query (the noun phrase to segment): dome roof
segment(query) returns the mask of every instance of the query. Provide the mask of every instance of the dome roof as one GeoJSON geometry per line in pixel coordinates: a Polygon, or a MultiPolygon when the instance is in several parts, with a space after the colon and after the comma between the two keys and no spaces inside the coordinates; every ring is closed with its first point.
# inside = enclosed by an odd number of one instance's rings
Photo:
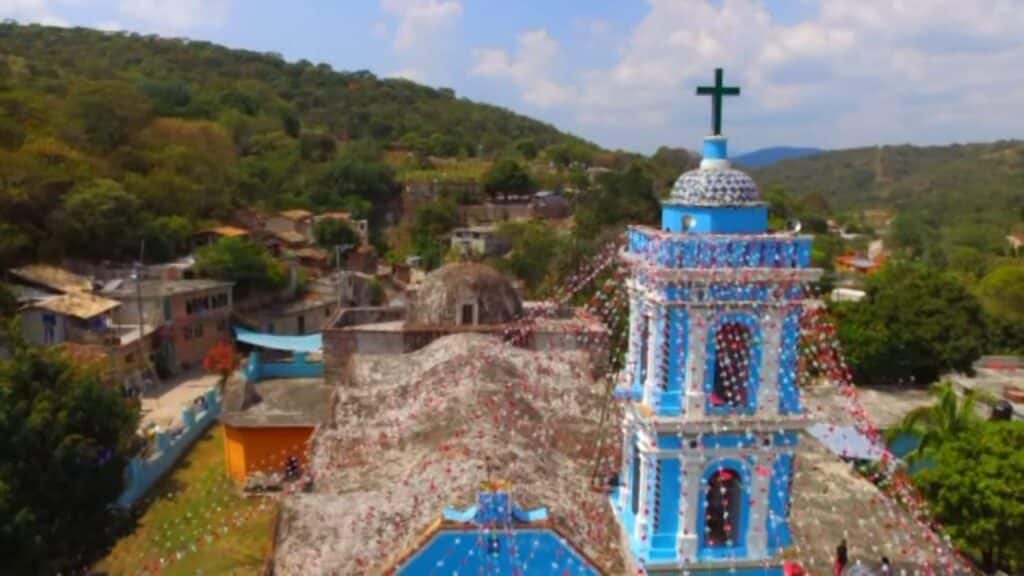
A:
{"type": "Polygon", "coordinates": [[[677,179],[671,191],[669,202],[698,205],[731,205],[758,202],[760,198],[758,187],[751,177],[742,171],[730,168],[721,168],[709,169],[703,168],[686,172],[677,179]]]}
{"type": "Polygon", "coordinates": [[[428,274],[409,300],[406,319],[407,324],[431,326],[469,324],[498,324],[512,322],[522,314],[522,303],[516,290],[506,278],[491,267],[476,263],[456,263],[444,266],[428,274]],[[463,321],[464,310],[472,313],[472,322],[463,321]]]}

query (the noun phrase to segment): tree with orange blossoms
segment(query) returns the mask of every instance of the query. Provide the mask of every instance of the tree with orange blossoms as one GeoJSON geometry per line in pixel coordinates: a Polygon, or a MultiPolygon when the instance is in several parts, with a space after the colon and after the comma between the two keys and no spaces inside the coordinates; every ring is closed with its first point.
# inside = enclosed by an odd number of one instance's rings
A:
{"type": "Polygon", "coordinates": [[[225,341],[221,341],[208,351],[203,361],[203,365],[206,370],[219,374],[221,378],[218,384],[219,392],[223,394],[225,385],[227,380],[234,371],[238,368],[239,362],[232,345],[225,341]]]}

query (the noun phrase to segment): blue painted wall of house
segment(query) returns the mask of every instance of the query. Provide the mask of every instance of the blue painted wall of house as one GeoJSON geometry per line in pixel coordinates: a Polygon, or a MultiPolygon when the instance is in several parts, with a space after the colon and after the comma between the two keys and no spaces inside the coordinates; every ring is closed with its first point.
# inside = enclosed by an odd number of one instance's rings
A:
{"type": "Polygon", "coordinates": [[[157,433],[154,440],[156,448],[155,453],[147,458],[134,457],[129,462],[125,474],[125,488],[116,503],[122,507],[130,507],[143,497],[161,477],[168,472],[189,447],[203,434],[216,419],[221,410],[219,394],[212,389],[203,394],[207,409],[196,411],[189,406],[182,411],[182,427],[180,433],[173,437],[166,431],[157,433]]]}

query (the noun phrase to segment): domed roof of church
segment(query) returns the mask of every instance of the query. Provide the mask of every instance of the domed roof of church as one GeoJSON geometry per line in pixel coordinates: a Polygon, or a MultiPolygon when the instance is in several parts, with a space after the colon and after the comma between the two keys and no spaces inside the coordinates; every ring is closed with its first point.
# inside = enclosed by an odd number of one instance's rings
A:
{"type": "Polygon", "coordinates": [[[522,314],[522,304],[519,295],[508,279],[491,267],[477,263],[456,263],[446,265],[428,274],[408,302],[406,324],[431,326],[469,324],[499,324],[512,322],[522,314]],[[462,315],[466,306],[473,315],[472,323],[463,321],[462,315]]]}
{"type": "Polygon", "coordinates": [[[725,167],[721,168],[700,168],[686,172],[679,177],[671,190],[670,199],[672,203],[699,205],[732,205],[758,202],[760,198],[758,186],[750,176],[740,170],[725,167]]]}

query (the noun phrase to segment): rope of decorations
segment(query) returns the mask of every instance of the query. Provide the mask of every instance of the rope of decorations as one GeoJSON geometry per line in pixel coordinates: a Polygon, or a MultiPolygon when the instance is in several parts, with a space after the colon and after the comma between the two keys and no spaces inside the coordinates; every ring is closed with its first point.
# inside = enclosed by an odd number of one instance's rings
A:
{"type": "MultiPolygon", "coordinates": [[[[629,297],[625,288],[631,272],[647,286],[664,286],[678,280],[675,274],[642,264],[624,265],[620,259],[621,241],[609,243],[557,288],[551,298],[554,306],[533,309],[532,315],[507,328],[505,338],[516,345],[529,339],[534,323],[588,292],[584,311],[614,328],[627,318],[629,297]]],[[[785,320],[785,314],[770,314],[787,295],[805,303],[814,295],[799,269],[777,268],[770,288],[756,270],[737,268],[736,247],[726,243],[696,259],[694,268],[713,274],[723,268],[719,290],[728,295],[731,286],[733,300],[715,300],[715,312],[749,312],[756,315],[764,328],[785,320]],[[768,300],[751,300],[751,286],[773,291],[768,300]]],[[[858,399],[850,373],[843,360],[835,332],[820,309],[811,307],[800,318],[801,348],[795,385],[806,386],[817,376],[835,384],[859,428],[885,452],[884,463],[893,460],[858,399]]],[[[939,565],[925,565],[926,573],[953,572],[963,561],[943,538],[934,536],[925,505],[910,483],[888,464],[879,472],[889,484],[882,496],[874,500],[889,525],[905,529],[895,532],[895,545],[907,557],[920,550],[909,531],[925,534],[928,550],[943,559],[939,565]],[[910,521],[900,512],[909,510],[910,521]]],[[[444,476],[430,481],[430,498],[414,503],[413,510],[391,513],[387,522],[395,534],[382,534],[364,545],[358,562],[368,570],[380,559],[393,553],[395,537],[420,529],[407,521],[423,510],[436,514],[445,503],[445,486],[450,480],[469,474],[484,478],[487,470],[457,466],[458,457],[475,456],[465,444],[467,431],[457,431],[450,440],[442,443],[429,462],[443,465],[444,476]]],[[[168,534],[157,550],[139,552],[139,574],[155,574],[186,555],[224,535],[245,518],[216,504],[160,526],[168,534]],[[191,540],[180,535],[182,526],[191,522],[197,532],[206,521],[206,532],[191,540]]],[[[717,334],[718,345],[730,350],[722,359],[721,402],[727,404],[746,402],[746,388],[737,379],[751,372],[753,359],[744,351],[764,337],[744,324],[717,334]]],[[[593,449],[603,475],[618,471],[623,457],[617,431],[621,420],[618,406],[595,439],[593,449]]],[[[438,407],[450,386],[442,380],[418,383],[410,396],[385,400],[411,409],[413,417],[438,407]]],[[[608,511],[589,506],[565,519],[572,524],[585,527],[586,538],[598,542],[618,542],[618,538],[603,520],[608,511]]],[[[495,434],[511,433],[516,424],[516,410],[511,389],[503,402],[492,397],[475,416],[491,419],[495,434]]],[[[375,436],[362,439],[358,451],[339,460],[342,465],[402,440],[403,423],[396,421],[375,436]]],[[[797,543],[792,552],[811,568],[828,567],[833,550],[810,550],[797,543]]],[[[649,501],[642,506],[641,517],[647,518],[657,497],[656,464],[651,460],[647,474],[649,501]]],[[[657,363],[651,368],[667,374],[671,339],[662,334],[658,339],[657,363]]],[[[584,348],[608,347],[608,339],[590,333],[580,326],[575,336],[584,348]]],[[[545,403],[551,391],[529,381],[518,381],[518,391],[545,403]]],[[[554,350],[547,355],[534,355],[539,374],[562,364],[562,355],[554,350]]],[[[529,438],[541,450],[552,441],[554,429],[541,422],[529,438]]],[[[315,548],[305,563],[309,574],[333,572],[315,548]]],[[[728,470],[723,468],[711,480],[723,492],[720,504],[728,511],[728,470]]],[[[797,513],[790,522],[812,532],[821,520],[797,513]]],[[[399,493],[415,480],[411,472],[404,478],[391,479],[390,492],[399,493]]],[[[475,540],[479,553],[487,554],[491,532],[480,530],[475,540]]],[[[211,477],[209,490],[235,490],[230,479],[211,477]]],[[[532,551],[515,548],[511,550],[517,566],[532,560],[532,551]]],[[[794,263],[783,250],[774,248],[765,262],[794,263]]],[[[434,572],[451,573],[444,568],[465,563],[465,559],[446,557],[434,572]]],[[[353,515],[350,527],[386,512],[371,509],[364,515],[353,515]]],[[[693,512],[685,509],[687,481],[681,477],[680,517],[693,512]]],[[[658,233],[645,249],[656,255],[664,251],[658,233]]],[[[706,318],[695,317],[693,335],[708,329],[706,318]]],[[[705,384],[680,371],[694,392],[705,384]]],[[[483,358],[486,366],[500,358],[500,346],[483,358]]],[[[627,365],[617,378],[622,378],[636,367],[627,365]]],[[[729,535],[733,527],[723,525],[715,529],[729,535]]],[[[721,423],[714,432],[736,431],[721,423]]],[[[511,527],[495,527],[496,532],[512,534],[511,527]]],[[[478,372],[461,375],[464,380],[478,378],[478,372]]],[[[792,476],[808,473],[796,466],[792,476]]],[[[302,471],[303,477],[313,481],[310,470],[302,471]]],[[[284,450],[266,462],[285,457],[284,450]]],[[[624,349],[614,349],[611,356],[624,354],[624,349]]],[[[299,485],[290,483],[286,496],[299,485]]],[[[767,499],[768,493],[753,496],[767,499]]],[[[637,573],[647,573],[641,565],[637,573]]]]}

